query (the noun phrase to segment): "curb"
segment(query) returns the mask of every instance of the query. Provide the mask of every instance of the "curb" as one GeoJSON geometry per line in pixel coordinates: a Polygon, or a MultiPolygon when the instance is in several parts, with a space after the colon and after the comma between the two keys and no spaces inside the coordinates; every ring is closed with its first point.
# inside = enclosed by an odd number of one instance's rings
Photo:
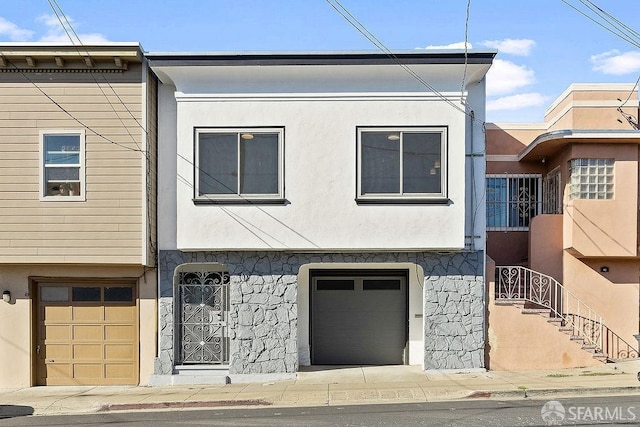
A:
{"type": "Polygon", "coordinates": [[[479,390],[471,392],[460,399],[490,399],[503,398],[507,399],[522,398],[528,398],[551,397],[556,395],[579,396],[587,394],[593,396],[628,394],[640,394],[640,386],[624,386],[620,387],[592,387],[564,389],[522,389],[514,390],[492,391],[479,390]]]}
{"type": "Polygon", "coordinates": [[[96,412],[122,411],[141,410],[183,409],[202,408],[224,407],[247,406],[270,406],[274,404],[265,400],[260,399],[258,400],[231,400],[209,401],[169,402],[145,403],[121,404],[106,404],[98,408],[96,412]]]}

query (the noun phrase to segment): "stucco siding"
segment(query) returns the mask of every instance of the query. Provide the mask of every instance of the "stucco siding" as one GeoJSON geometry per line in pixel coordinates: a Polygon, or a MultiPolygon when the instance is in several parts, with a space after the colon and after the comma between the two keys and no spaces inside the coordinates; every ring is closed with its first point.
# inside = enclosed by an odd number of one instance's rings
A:
{"type": "Polygon", "coordinates": [[[414,100],[399,97],[392,100],[353,99],[325,101],[289,100],[285,102],[270,99],[260,102],[224,101],[192,102],[178,99],[178,118],[177,247],[184,250],[225,249],[341,249],[460,249],[464,247],[465,195],[465,116],[439,99],[414,100]],[[194,144],[193,129],[198,127],[239,126],[284,126],[284,182],[286,203],[278,206],[210,206],[194,205],[193,183],[184,180],[191,180],[194,173],[194,144]],[[448,202],[429,204],[406,204],[360,205],[355,201],[357,177],[356,127],[379,126],[447,126],[448,202]],[[380,224],[394,224],[381,228],[380,224]]]}

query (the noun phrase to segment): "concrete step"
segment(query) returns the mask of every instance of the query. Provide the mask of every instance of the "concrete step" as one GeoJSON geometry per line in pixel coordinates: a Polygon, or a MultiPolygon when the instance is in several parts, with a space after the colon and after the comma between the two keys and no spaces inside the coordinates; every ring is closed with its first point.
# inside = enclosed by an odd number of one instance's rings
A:
{"type": "Polygon", "coordinates": [[[176,365],[174,368],[174,375],[181,375],[204,376],[227,376],[229,373],[229,369],[228,365],[176,365]]]}
{"type": "Polygon", "coordinates": [[[158,386],[161,385],[187,385],[198,384],[202,385],[219,384],[229,384],[230,382],[228,365],[178,365],[174,367],[173,375],[158,375],[150,381],[150,385],[158,386]]]}
{"type": "Polygon", "coordinates": [[[521,310],[523,315],[524,314],[536,314],[541,315],[545,317],[549,317],[551,313],[550,309],[530,308],[524,308],[521,310]]]}
{"type": "Polygon", "coordinates": [[[526,301],[522,299],[496,299],[495,302],[496,305],[509,305],[524,306],[524,305],[526,301]]]}
{"type": "Polygon", "coordinates": [[[604,362],[607,362],[608,360],[608,356],[603,353],[599,352],[595,352],[592,357],[597,360],[604,362]]]}
{"type": "Polygon", "coordinates": [[[573,341],[579,342],[582,341],[582,342],[584,341],[584,337],[581,336],[571,335],[570,340],[573,341]]]}

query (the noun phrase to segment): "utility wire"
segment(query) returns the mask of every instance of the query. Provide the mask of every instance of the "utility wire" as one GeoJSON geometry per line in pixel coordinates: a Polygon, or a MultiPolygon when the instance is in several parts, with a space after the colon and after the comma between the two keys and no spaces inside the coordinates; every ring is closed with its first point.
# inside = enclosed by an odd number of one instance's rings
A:
{"type": "Polygon", "coordinates": [[[132,148],[114,141],[94,129],[76,117],[48,94],[34,81],[12,61],[7,58],[4,59],[15,69],[33,86],[43,95],[62,111],[81,126],[95,135],[109,143],[134,152],[141,152],[141,150],[134,148],[132,148]]]}
{"type": "MultiPolygon", "coordinates": [[[[54,104],[63,111],[71,118],[89,131],[97,135],[108,142],[119,146],[131,151],[143,153],[148,160],[148,153],[140,149],[135,139],[128,130],[104,91],[103,91],[98,82],[92,74],[93,78],[108,102],[136,145],[138,149],[134,149],[118,143],[110,139],[96,131],[78,119],[50,96],[23,72],[22,73],[16,65],[12,63],[13,66],[35,87],[54,104]]],[[[83,46],[81,41],[70,22],[60,7],[55,0],[47,0],[62,27],[70,41],[80,56],[83,56],[66,26],[67,24],[82,47],[83,46]],[[66,24],[63,22],[62,16],[66,24]]],[[[286,247],[285,243],[280,241],[274,236],[270,235],[255,225],[243,219],[223,206],[217,206],[223,211],[266,245],[273,247],[251,228],[258,230],[283,246],[286,247]]],[[[297,235],[318,249],[319,246],[298,232],[292,229],[281,221],[258,206],[259,210],[297,235]]],[[[147,134],[147,130],[142,126],[124,102],[118,95],[105,76],[102,76],[118,99],[140,128],[147,134]]],[[[197,169],[200,173],[209,177],[224,186],[224,184],[203,170],[193,162],[182,155],[177,154],[192,167],[197,169]]],[[[190,183],[186,178],[178,174],[177,181],[182,182],[194,190],[194,184],[190,183]]],[[[250,204],[255,205],[255,203],[241,196],[239,197],[250,204]]],[[[209,200],[214,200],[208,195],[200,195],[209,200]]],[[[86,54],[90,57],[89,51],[85,48],[86,54]]]]}
{"type": "Polygon", "coordinates": [[[590,0],[578,0],[586,7],[597,15],[602,19],[609,25],[614,29],[622,34],[626,37],[638,40],[639,34],[634,30],[614,17],[603,9],[590,0]]]}
{"type": "MultiPolygon", "coordinates": [[[[79,56],[82,57],[82,54],[76,43],[66,27],[68,26],[75,36],[80,46],[83,46],[82,42],[62,9],[55,0],[47,0],[51,8],[59,22],[63,30],[76,50],[79,56]],[[63,17],[67,24],[66,26],[61,17],[63,17]]],[[[114,106],[94,75],[90,73],[96,85],[105,98],[112,109],[115,115],[119,120],[123,127],[126,131],[132,141],[136,146],[138,150],[146,156],[147,154],[140,147],[138,143],[130,131],[128,126],[126,126],[122,118],[118,113],[114,106]]],[[[145,133],[147,135],[146,131],[134,116],[122,100],[117,94],[113,87],[107,82],[112,91],[116,96],[129,114],[133,117],[137,124],[145,133]]],[[[87,56],[93,61],[87,49],[85,49],[87,56]]],[[[103,76],[102,76],[105,81],[107,79],[103,76]]]]}
{"type": "MultiPolygon", "coordinates": [[[[230,187],[203,169],[193,161],[186,157],[178,153],[177,152],[177,157],[183,160],[191,167],[198,171],[198,173],[214,181],[222,187],[233,193],[243,201],[253,206],[272,219],[291,231],[299,237],[306,241],[316,248],[320,248],[318,245],[271,214],[269,213],[255,202],[239,194],[236,189],[230,187]]],[[[192,184],[189,180],[178,174],[179,180],[189,187],[194,190],[194,195],[196,190],[195,183],[192,184]]],[[[268,234],[255,225],[250,224],[285,247],[287,246],[274,237],[268,234]]],[[[216,202],[219,201],[206,194],[199,194],[198,197],[203,197],[208,200],[216,202]]],[[[217,206],[230,216],[233,216],[231,212],[223,206],[219,205],[217,206]]],[[[266,244],[271,247],[271,246],[256,234],[252,233],[266,244]]],[[[236,221],[241,222],[236,219],[236,221]]]]}
{"type": "Polygon", "coordinates": [[[624,106],[629,100],[633,94],[637,87],[640,81],[640,74],[639,76],[624,102],[621,103],[620,107],[624,106]]]}
{"type": "MultiPolygon", "coordinates": [[[[448,104],[468,117],[471,121],[471,127],[474,122],[481,124],[483,133],[486,133],[486,122],[476,118],[473,110],[467,111],[468,105],[464,103],[465,109],[454,103],[405,64],[372,33],[337,0],[326,0],[328,4],[352,26],[373,44],[401,67],[411,76],[422,85],[431,91],[448,104]]],[[[471,0],[467,0],[467,4],[465,22],[465,57],[464,72],[461,87],[461,98],[464,98],[464,89],[468,60],[468,27],[470,12],[470,6],[471,0]]],[[[484,155],[484,151],[477,153],[468,153],[472,156],[471,163],[471,168],[472,192],[475,194],[477,190],[473,168],[474,161],[473,156],[476,154],[484,155]]],[[[483,202],[486,194],[482,194],[477,203],[475,208],[472,208],[472,216],[479,209],[483,202]]],[[[471,246],[474,247],[474,237],[475,219],[472,220],[471,241],[471,246]]]]}
{"type": "Polygon", "coordinates": [[[461,104],[464,100],[464,89],[466,81],[467,70],[468,64],[468,35],[470,12],[471,0],[467,0],[464,31],[464,68],[462,80],[461,85],[461,104]]]}
{"type": "Polygon", "coordinates": [[[410,68],[407,64],[404,63],[372,33],[354,16],[337,0],[326,0],[327,3],[353,27],[375,46],[390,58],[406,72],[417,81],[432,92],[439,98],[457,110],[468,116],[474,121],[479,123],[484,126],[484,122],[471,116],[468,111],[453,102],[410,68]]]}
{"type": "MultiPolygon", "coordinates": [[[[567,0],[560,0],[564,3],[588,19],[592,21],[609,32],[613,34],[621,39],[634,46],[640,48],[640,41],[637,36],[635,37],[629,34],[627,30],[621,29],[619,25],[611,24],[611,22],[605,19],[606,25],[596,18],[595,18],[571,3],[567,0]]],[[[595,13],[598,17],[602,18],[601,14],[595,13]]],[[[593,9],[587,6],[589,10],[593,11],[593,9]]],[[[635,29],[631,31],[635,33],[635,29]]],[[[603,10],[602,9],[598,7],[599,10],[603,10]]],[[[629,27],[623,24],[627,28],[629,27]]]]}
{"type": "MultiPolygon", "coordinates": [[[[147,134],[146,128],[141,124],[133,113],[129,109],[126,103],[121,99],[119,95],[112,86],[110,82],[102,72],[100,75],[104,81],[109,87],[117,98],[121,105],[124,107],[131,117],[143,131],[147,134]]],[[[73,26],[68,18],[62,9],[57,2],[57,0],[52,0],[66,21],[68,26],[78,41],[79,45],[83,47],[84,46],[79,36],[76,32],[73,26]]],[[[90,52],[85,48],[85,51],[88,57],[91,58],[90,52]]],[[[70,40],[72,38],[69,36],[70,40]]]]}

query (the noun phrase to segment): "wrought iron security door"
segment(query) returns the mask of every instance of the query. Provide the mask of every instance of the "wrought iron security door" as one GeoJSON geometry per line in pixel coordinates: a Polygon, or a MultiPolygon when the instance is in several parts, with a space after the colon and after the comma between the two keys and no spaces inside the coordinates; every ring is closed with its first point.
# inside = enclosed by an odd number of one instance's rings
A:
{"type": "Polygon", "coordinates": [[[229,276],[228,272],[212,271],[199,271],[197,272],[179,272],[178,277],[179,312],[178,327],[180,335],[179,362],[185,364],[228,364],[228,323],[229,299],[228,295],[229,281],[229,276]]]}

